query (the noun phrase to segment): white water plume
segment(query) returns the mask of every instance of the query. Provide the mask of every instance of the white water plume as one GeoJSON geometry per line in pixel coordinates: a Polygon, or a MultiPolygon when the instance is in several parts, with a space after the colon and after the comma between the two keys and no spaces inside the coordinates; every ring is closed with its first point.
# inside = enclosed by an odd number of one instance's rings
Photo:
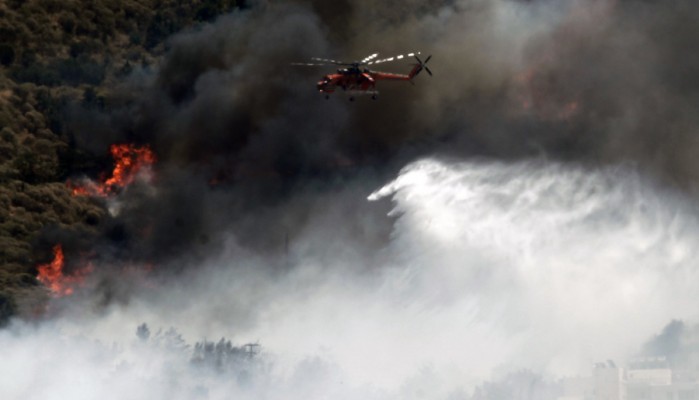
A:
{"type": "MultiPolygon", "coordinates": [[[[371,195],[370,200],[391,195],[397,205],[393,213],[399,215],[391,250],[406,266],[413,279],[408,289],[423,294],[432,293],[434,304],[443,309],[469,298],[475,306],[473,325],[485,325],[504,337],[503,347],[511,350],[501,362],[554,373],[581,373],[597,360],[627,356],[671,318],[695,319],[697,312],[696,267],[699,227],[696,210],[678,195],[665,192],[626,166],[593,170],[561,164],[526,162],[513,164],[495,163],[446,163],[426,159],[406,167],[398,179],[371,195]]],[[[471,343],[462,347],[479,349],[481,344],[471,343]]],[[[469,329],[467,324],[444,329],[469,329]]]]}

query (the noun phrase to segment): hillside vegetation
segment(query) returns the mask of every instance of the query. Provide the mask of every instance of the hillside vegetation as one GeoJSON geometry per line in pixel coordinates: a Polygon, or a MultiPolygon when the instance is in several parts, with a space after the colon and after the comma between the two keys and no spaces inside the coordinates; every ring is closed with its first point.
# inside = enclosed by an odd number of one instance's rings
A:
{"type": "Polygon", "coordinates": [[[40,246],[38,242],[42,233],[58,228],[78,232],[89,232],[97,228],[105,214],[102,204],[85,197],[73,197],[65,184],[66,178],[76,171],[86,170],[99,161],[95,156],[74,149],[72,134],[66,122],[66,110],[70,104],[79,103],[88,107],[108,107],[105,97],[111,86],[129,74],[133,68],[156,64],[164,51],[167,37],[185,28],[204,23],[245,4],[239,0],[7,0],[0,3],[0,326],[17,313],[25,315],[38,311],[46,295],[36,280],[36,264],[51,260],[49,246],[40,246]]]}

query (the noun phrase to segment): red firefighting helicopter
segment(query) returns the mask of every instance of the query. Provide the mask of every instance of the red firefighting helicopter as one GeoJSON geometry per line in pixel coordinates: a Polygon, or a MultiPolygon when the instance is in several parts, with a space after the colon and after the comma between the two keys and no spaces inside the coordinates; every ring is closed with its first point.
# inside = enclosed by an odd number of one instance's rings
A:
{"type": "Polygon", "coordinates": [[[325,75],[317,84],[318,89],[328,100],[330,94],[340,89],[350,94],[349,100],[354,102],[354,95],[363,94],[371,95],[372,99],[376,100],[378,95],[375,84],[380,80],[388,80],[407,81],[413,84],[412,79],[424,69],[432,77],[432,73],[426,65],[432,56],[428,56],[423,63],[418,56],[420,52],[404,54],[393,57],[377,60],[378,53],[374,53],[360,61],[350,62],[345,62],[328,59],[312,58],[315,63],[295,63],[291,65],[310,66],[338,65],[345,67],[337,69],[337,73],[325,75]],[[399,74],[375,71],[363,66],[375,65],[387,62],[402,60],[406,57],[414,57],[417,62],[408,74],[399,74]]]}

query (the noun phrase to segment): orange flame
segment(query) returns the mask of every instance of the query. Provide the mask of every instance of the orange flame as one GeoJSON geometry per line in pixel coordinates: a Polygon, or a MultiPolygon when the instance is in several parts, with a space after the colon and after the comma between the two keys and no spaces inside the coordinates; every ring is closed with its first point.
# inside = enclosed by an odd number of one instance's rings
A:
{"type": "Polygon", "coordinates": [[[102,179],[101,183],[90,181],[89,180],[79,185],[75,185],[68,180],[67,184],[74,196],[89,195],[93,196],[106,197],[114,194],[119,190],[133,183],[142,171],[147,171],[156,161],[155,155],[148,145],[141,147],[130,144],[115,144],[110,146],[110,152],[114,160],[114,167],[110,178],[102,179]]]}
{"type": "Polygon", "coordinates": [[[73,294],[75,287],[83,284],[86,277],[91,273],[93,268],[90,264],[84,268],[77,270],[73,275],[65,275],[63,270],[64,266],[64,253],[61,245],[58,244],[53,247],[54,258],[50,263],[39,266],[37,279],[48,288],[54,296],[59,297],[65,296],[73,294]]]}
{"type": "Polygon", "coordinates": [[[127,144],[120,145],[111,145],[110,151],[115,161],[115,165],[111,178],[104,180],[104,186],[113,190],[117,188],[122,188],[132,183],[138,174],[142,169],[151,167],[155,163],[156,158],[149,146],[139,147],[127,144]]]}
{"type": "Polygon", "coordinates": [[[72,196],[87,196],[91,194],[92,192],[86,187],[88,186],[82,186],[74,184],[71,180],[66,181],[67,186],[71,189],[72,196]]]}

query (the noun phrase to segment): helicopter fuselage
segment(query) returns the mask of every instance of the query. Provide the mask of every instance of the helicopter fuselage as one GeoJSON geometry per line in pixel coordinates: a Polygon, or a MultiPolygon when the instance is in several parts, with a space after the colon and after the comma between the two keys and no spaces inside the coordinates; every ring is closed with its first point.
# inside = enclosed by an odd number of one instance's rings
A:
{"type": "Polygon", "coordinates": [[[320,93],[332,93],[337,90],[350,91],[375,91],[376,80],[371,76],[371,72],[367,70],[363,71],[353,68],[348,68],[344,69],[338,69],[337,73],[325,75],[316,85],[320,93]]]}
{"type": "Polygon", "coordinates": [[[337,69],[337,73],[325,75],[317,83],[317,88],[320,93],[327,94],[335,92],[337,90],[349,91],[355,93],[359,93],[376,94],[376,83],[380,80],[388,80],[411,81],[416,74],[422,69],[422,65],[416,64],[409,74],[399,74],[380,72],[354,67],[337,69]]]}

